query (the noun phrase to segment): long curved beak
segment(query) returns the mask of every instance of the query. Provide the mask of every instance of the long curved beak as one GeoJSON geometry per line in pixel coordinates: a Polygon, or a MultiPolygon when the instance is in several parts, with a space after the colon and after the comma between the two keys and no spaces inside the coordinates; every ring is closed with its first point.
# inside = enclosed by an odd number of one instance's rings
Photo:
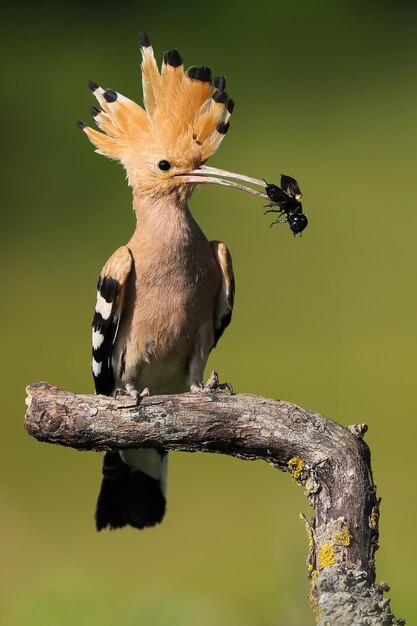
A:
{"type": "Polygon", "coordinates": [[[265,192],[262,192],[242,184],[228,180],[229,178],[247,182],[265,189],[266,183],[264,181],[239,174],[215,168],[202,165],[195,169],[188,172],[180,173],[176,174],[175,176],[183,178],[185,183],[190,184],[204,184],[206,183],[217,184],[242,190],[267,200],[269,199],[265,192]]]}

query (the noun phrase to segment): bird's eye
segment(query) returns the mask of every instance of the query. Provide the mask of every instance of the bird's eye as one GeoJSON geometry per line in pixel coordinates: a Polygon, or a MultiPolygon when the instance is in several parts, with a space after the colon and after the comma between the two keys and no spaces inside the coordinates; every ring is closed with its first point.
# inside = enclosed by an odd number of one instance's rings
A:
{"type": "Polygon", "coordinates": [[[165,160],[161,160],[158,164],[158,168],[163,171],[167,171],[171,169],[172,165],[169,161],[165,160]]]}

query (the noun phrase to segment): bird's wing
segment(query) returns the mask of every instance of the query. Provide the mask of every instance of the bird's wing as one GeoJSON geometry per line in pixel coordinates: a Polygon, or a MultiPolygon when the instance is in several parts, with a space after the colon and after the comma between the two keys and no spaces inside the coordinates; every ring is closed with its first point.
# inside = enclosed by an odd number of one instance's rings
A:
{"type": "Polygon", "coordinates": [[[211,242],[213,251],[219,266],[222,281],[214,313],[214,320],[215,334],[213,347],[215,346],[226,328],[229,324],[231,320],[234,301],[235,286],[232,262],[231,256],[228,249],[222,242],[216,241],[211,242]]]}
{"type": "Polygon", "coordinates": [[[113,393],[115,383],[111,360],[113,347],[116,337],[122,312],[126,283],[133,264],[133,259],[128,246],[122,246],[116,250],[106,263],[100,275],[97,286],[97,297],[92,327],[92,345],[93,355],[92,366],[96,392],[100,394],[109,395],[113,393]]]}

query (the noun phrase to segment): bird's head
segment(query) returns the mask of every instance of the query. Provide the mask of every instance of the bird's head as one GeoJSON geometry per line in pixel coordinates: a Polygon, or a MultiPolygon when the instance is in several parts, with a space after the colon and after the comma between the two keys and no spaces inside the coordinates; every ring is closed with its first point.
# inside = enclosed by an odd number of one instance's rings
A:
{"type": "Polygon", "coordinates": [[[173,49],[164,53],[162,67],[159,71],[149,39],[144,33],[139,33],[142,55],[142,79],[144,107],[110,89],[105,90],[90,80],[89,87],[100,104],[100,109],[93,107],[91,112],[100,132],[80,122],[77,123],[96,147],[97,152],[122,163],[127,173],[129,185],[142,194],[161,196],[180,189],[186,197],[195,185],[207,182],[236,187],[266,198],[265,194],[232,182],[224,180],[224,176],[236,178],[264,186],[262,181],[203,166],[209,157],[216,151],[228,130],[235,102],[227,96],[225,77],[221,76],[213,81],[209,67],[191,67],[185,72],[179,51],[173,49]]]}

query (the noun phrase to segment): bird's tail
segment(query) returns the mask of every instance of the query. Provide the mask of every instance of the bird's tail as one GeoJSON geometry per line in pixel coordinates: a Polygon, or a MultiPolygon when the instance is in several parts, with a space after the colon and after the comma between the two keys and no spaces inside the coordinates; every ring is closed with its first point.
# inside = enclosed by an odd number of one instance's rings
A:
{"type": "Polygon", "coordinates": [[[156,449],[130,449],[117,452],[107,452],[104,457],[103,470],[103,478],[96,511],[96,526],[98,531],[108,526],[111,530],[129,525],[140,529],[153,526],[160,522],[164,516],[166,505],[165,494],[166,490],[167,452],[156,449]]]}

